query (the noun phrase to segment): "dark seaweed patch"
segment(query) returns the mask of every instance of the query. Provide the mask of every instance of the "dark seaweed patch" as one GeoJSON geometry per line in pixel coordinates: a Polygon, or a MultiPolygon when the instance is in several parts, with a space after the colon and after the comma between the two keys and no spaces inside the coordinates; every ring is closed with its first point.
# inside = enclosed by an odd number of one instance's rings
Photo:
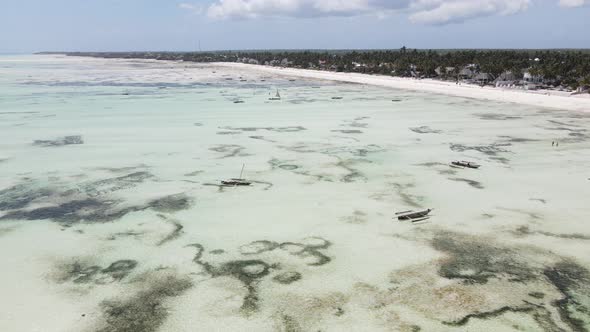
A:
{"type": "Polygon", "coordinates": [[[421,203],[424,199],[424,197],[416,195],[411,194],[407,191],[415,186],[413,183],[407,184],[401,184],[395,183],[392,184],[395,189],[397,193],[405,204],[409,206],[418,208],[421,207],[421,203]]]}
{"type": "Polygon", "coordinates": [[[416,133],[423,134],[437,134],[442,133],[442,131],[433,129],[427,126],[420,126],[422,127],[418,127],[408,128],[412,131],[416,133]]]}
{"type": "Polygon", "coordinates": [[[353,215],[349,216],[342,218],[342,219],[348,223],[355,224],[363,224],[367,222],[367,215],[365,212],[356,210],[351,214],[353,215]]]}
{"type": "Polygon", "coordinates": [[[109,236],[107,239],[112,241],[117,239],[120,237],[139,237],[145,234],[146,233],[141,232],[129,231],[124,231],[126,232],[121,232],[115,233],[109,236]]]}
{"type": "Polygon", "coordinates": [[[217,145],[213,147],[212,146],[209,150],[221,153],[225,154],[219,158],[229,158],[237,156],[246,156],[242,152],[245,148],[239,145],[227,145],[223,144],[221,145],[217,145]]]}
{"type": "Polygon", "coordinates": [[[466,183],[472,187],[478,189],[484,189],[484,188],[483,184],[477,181],[463,178],[449,178],[449,180],[466,183]]]}
{"type": "Polygon", "coordinates": [[[4,211],[24,208],[37,199],[48,197],[54,194],[53,190],[46,188],[33,188],[31,183],[26,182],[0,191],[0,211],[4,211]]]}
{"type": "Polygon", "coordinates": [[[590,271],[579,265],[571,261],[567,261],[558,262],[555,266],[546,269],[543,273],[547,278],[562,294],[563,298],[552,303],[558,308],[561,318],[571,327],[573,331],[588,331],[588,326],[590,326],[590,271]]]}
{"type": "Polygon", "coordinates": [[[75,277],[72,281],[75,283],[86,283],[91,282],[95,275],[102,269],[98,266],[89,266],[85,267],[78,263],[76,263],[72,266],[72,270],[69,271],[70,274],[75,275],[75,277]]]}
{"type": "Polygon", "coordinates": [[[506,306],[495,310],[487,312],[469,314],[457,321],[449,322],[443,322],[444,324],[452,326],[463,326],[467,324],[471,319],[485,319],[494,318],[502,315],[508,312],[523,313],[529,313],[535,310],[531,307],[512,307],[506,306]]]}
{"type": "Polygon", "coordinates": [[[166,243],[174,240],[181,236],[183,232],[183,226],[179,221],[172,219],[170,219],[164,215],[160,214],[158,216],[163,220],[169,223],[173,226],[173,230],[160,241],[159,241],[157,245],[160,246],[166,243]]]}
{"type": "Polygon", "coordinates": [[[483,120],[511,120],[522,119],[522,117],[518,116],[512,116],[504,114],[492,113],[478,113],[480,114],[475,114],[475,116],[483,120]]]}
{"type": "Polygon", "coordinates": [[[281,314],[281,320],[283,328],[282,331],[287,332],[300,332],[304,331],[300,326],[298,322],[292,317],[288,315],[283,314],[282,316],[281,314]]]}
{"type": "Polygon", "coordinates": [[[284,165],[279,165],[279,169],[280,168],[284,170],[291,170],[289,171],[295,170],[299,168],[300,167],[296,165],[286,164],[282,164],[284,165]]]}
{"type": "Polygon", "coordinates": [[[220,135],[232,135],[241,134],[241,132],[231,131],[220,131],[215,134],[220,135]]]}
{"type": "Polygon", "coordinates": [[[320,250],[329,248],[332,244],[330,242],[322,238],[318,237],[313,237],[311,238],[307,238],[307,243],[284,242],[279,245],[279,248],[288,252],[289,254],[303,258],[311,258],[311,262],[308,262],[307,265],[312,266],[319,266],[324,265],[330,262],[331,258],[322,253],[320,250]]]}
{"type": "Polygon", "coordinates": [[[137,265],[137,261],[131,260],[121,260],[114,262],[106,268],[101,271],[101,273],[110,275],[114,280],[120,280],[127,276],[137,265]]]}
{"type": "Polygon", "coordinates": [[[168,316],[168,311],[164,304],[165,300],[180,295],[193,285],[188,279],[182,279],[175,276],[168,276],[160,280],[155,281],[146,289],[141,291],[130,298],[122,300],[114,300],[104,301],[101,305],[103,313],[103,326],[96,330],[98,332],[157,332],[168,316]]]}
{"type": "Polygon", "coordinates": [[[462,152],[466,151],[473,150],[486,154],[486,155],[495,156],[499,153],[510,152],[502,148],[503,147],[512,145],[509,143],[493,143],[495,144],[487,145],[471,146],[459,144],[451,144],[450,147],[451,150],[457,152],[462,152]]]}
{"type": "Polygon", "coordinates": [[[579,240],[590,240],[590,235],[578,234],[574,233],[570,234],[555,233],[543,231],[532,231],[528,226],[524,225],[517,228],[513,233],[518,236],[525,236],[538,234],[540,235],[564,239],[579,240]]]}
{"type": "Polygon", "coordinates": [[[0,217],[0,220],[8,220],[12,219],[17,220],[41,220],[50,219],[68,222],[73,222],[82,220],[84,217],[78,212],[93,211],[98,214],[97,210],[106,210],[110,208],[110,205],[101,201],[94,199],[86,199],[84,200],[76,200],[64,203],[57,206],[39,208],[28,211],[15,211],[0,217]]]}
{"type": "Polygon", "coordinates": [[[197,248],[197,252],[193,261],[202,267],[207,274],[214,278],[225,276],[233,277],[243,283],[248,293],[244,298],[241,309],[248,314],[258,309],[258,301],[257,280],[267,276],[270,272],[270,265],[261,260],[241,260],[225,262],[217,266],[202,260],[204,249],[203,245],[197,244],[192,244],[188,246],[197,248]]]}
{"type": "Polygon", "coordinates": [[[188,209],[191,205],[192,201],[191,198],[184,194],[175,194],[156,199],[148,203],[149,207],[157,211],[162,212],[176,212],[182,210],[188,209]]]}
{"type": "MultiPolygon", "coordinates": [[[[235,260],[214,264],[203,259],[205,248],[200,244],[191,244],[187,247],[194,247],[197,251],[192,261],[203,268],[203,272],[214,278],[225,276],[234,278],[240,281],[244,286],[247,291],[242,303],[242,311],[248,314],[258,310],[258,304],[259,300],[257,287],[259,280],[269,275],[272,269],[276,269],[280,268],[280,263],[274,264],[270,264],[262,260],[258,259],[235,260]]],[[[326,249],[332,244],[328,241],[319,237],[312,237],[304,240],[305,244],[301,243],[286,242],[280,243],[265,240],[255,241],[248,244],[244,245],[239,248],[241,254],[247,256],[253,256],[258,255],[278,249],[284,250],[291,255],[302,258],[313,258],[306,264],[310,266],[317,266],[327,264],[331,259],[320,251],[326,249]]],[[[273,277],[274,281],[285,284],[294,282],[302,278],[298,272],[285,272],[273,277]]],[[[221,254],[223,251],[216,250],[221,254]]]]}
{"type": "Polygon", "coordinates": [[[254,255],[259,254],[265,252],[274,250],[279,247],[279,244],[275,242],[263,240],[256,241],[249,243],[251,244],[243,245],[239,248],[241,255],[254,255]]]}
{"type": "Polygon", "coordinates": [[[198,170],[193,172],[185,174],[184,175],[184,176],[191,177],[196,176],[204,172],[205,171],[198,170]]]}
{"type": "Polygon", "coordinates": [[[98,170],[107,171],[113,173],[125,173],[135,171],[135,170],[148,167],[148,166],[147,166],[143,164],[137,166],[119,167],[100,167],[94,168],[98,170]]]}
{"type": "Polygon", "coordinates": [[[154,177],[150,172],[140,171],[117,177],[100,180],[84,184],[80,187],[85,193],[91,196],[98,196],[117,191],[135,187],[145,181],[154,177]]]}
{"type": "Polygon", "coordinates": [[[432,244],[435,249],[446,253],[448,257],[442,264],[439,269],[439,274],[443,277],[449,279],[458,279],[468,283],[474,283],[485,284],[491,278],[495,278],[500,279],[506,276],[510,281],[517,282],[523,282],[534,278],[535,274],[533,269],[529,265],[522,261],[518,260],[519,255],[517,251],[507,248],[496,247],[493,243],[467,238],[460,234],[448,232],[440,232],[432,239],[432,244]]]}
{"type": "Polygon", "coordinates": [[[249,138],[259,140],[268,142],[275,143],[276,141],[268,139],[263,136],[257,135],[252,135],[254,136],[249,136],[249,138]]]}
{"type": "Polygon", "coordinates": [[[32,182],[27,181],[16,186],[0,191],[0,210],[6,210],[11,211],[1,217],[0,220],[43,220],[50,219],[64,223],[71,223],[83,221],[94,222],[105,222],[117,219],[131,212],[143,210],[152,206],[159,209],[172,208],[184,208],[187,203],[187,198],[175,196],[153,201],[146,205],[118,208],[119,200],[104,196],[115,191],[131,188],[152,177],[151,173],[143,172],[136,172],[127,175],[86,183],[72,189],[58,187],[52,188],[38,187],[32,182]],[[23,210],[33,202],[48,203],[53,205],[34,209],[23,210]],[[56,201],[61,203],[55,205],[56,201]]]}
{"type": "Polygon", "coordinates": [[[545,199],[537,198],[532,198],[529,200],[533,201],[537,201],[543,204],[547,204],[547,201],[545,199]]]}
{"type": "Polygon", "coordinates": [[[498,136],[501,138],[505,141],[511,143],[519,143],[536,142],[540,140],[535,139],[526,138],[507,136],[498,136]]]}
{"type": "Polygon", "coordinates": [[[289,272],[284,272],[279,274],[274,277],[273,278],[274,281],[279,283],[282,284],[290,284],[299,280],[303,277],[302,276],[299,272],[291,271],[287,271],[289,272]]]}
{"type": "Polygon", "coordinates": [[[360,161],[365,161],[363,160],[358,160],[351,159],[347,160],[340,160],[336,165],[336,166],[344,169],[349,173],[341,177],[340,182],[351,183],[359,181],[364,181],[365,183],[368,179],[363,173],[356,169],[351,166],[360,161]]]}
{"type": "Polygon", "coordinates": [[[59,267],[57,273],[56,281],[61,282],[59,283],[70,281],[77,284],[85,284],[90,283],[101,284],[110,283],[116,281],[120,281],[131,273],[138,263],[133,260],[120,260],[110,264],[107,268],[103,268],[97,265],[91,265],[80,261],[76,261],[59,267]]]}
{"type": "Polygon", "coordinates": [[[82,138],[82,136],[65,136],[65,137],[52,140],[34,140],[33,145],[45,147],[55,147],[69,145],[76,145],[83,144],[84,142],[82,138]]]}

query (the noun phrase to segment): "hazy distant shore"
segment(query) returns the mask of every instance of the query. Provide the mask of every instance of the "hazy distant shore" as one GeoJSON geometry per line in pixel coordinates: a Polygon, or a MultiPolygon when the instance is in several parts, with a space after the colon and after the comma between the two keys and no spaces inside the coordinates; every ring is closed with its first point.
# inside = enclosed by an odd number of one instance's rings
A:
{"type": "Polygon", "coordinates": [[[430,79],[415,79],[352,73],[346,73],[289,68],[275,67],[237,63],[218,62],[210,65],[232,68],[261,71],[273,74],[305,78],[337,81],[363,84],[387,87],[399,89],[437,93],[452,96],[506,102],[575,111],[590,111],[590,95],[572,95],[564,92],[539,90],[535,91],[505,89],[492,87],[483,87],[467,84],[460,84],[430,79]]]}

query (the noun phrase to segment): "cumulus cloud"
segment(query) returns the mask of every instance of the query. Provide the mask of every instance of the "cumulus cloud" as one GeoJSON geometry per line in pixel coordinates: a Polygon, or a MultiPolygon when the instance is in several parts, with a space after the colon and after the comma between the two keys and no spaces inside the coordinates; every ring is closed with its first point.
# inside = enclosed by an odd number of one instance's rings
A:
{"type": "MultiPolygon", "coordinates": [[[[249,19],[261,17],[312,17],[373,15],[377,17],[382,17],[394,13],[403,13],[409,16],[410,22],[422,24],[445,24],[464,21],[480,17],[499,15],[512,15],[526,10],[534,0],[213,0],[206,11],[208,17],[216,19],[249,19]]],[[[562,7],[577,7],[590,3],[590,0],[557,0],[562,7]]],[[[195,5],[185,4],[179,5],[187,10],[195,5]]]]}
{"type": "Polygon", "coordinates": [[[213,18],[252,18],[270,16],[305,17],[330,16],[354,16],[366,14],[374,14],[393,10],[406,8],[409,4],[411,0],[218,0],[209,7],[208,11],[208,15],[213,18]]]}
{"type": "Polygon", "coordinates": [[[415,10],[410,16],[410,20],[415,23],[432,24],[443,24],[455,22],[459,22],[478,17],[496,15],[511,15],[526,10],[530,4],[530,0],[455,0],[451,1],[447,0],[417,0],[410,7],[415,10]]]}
{"type": "Polygon", "coordinates": [[[559,2],[560,6],[565,7],[579,7],[588,4],[590,4],[590,1],[588,0],[560,0],[559,2]]]}

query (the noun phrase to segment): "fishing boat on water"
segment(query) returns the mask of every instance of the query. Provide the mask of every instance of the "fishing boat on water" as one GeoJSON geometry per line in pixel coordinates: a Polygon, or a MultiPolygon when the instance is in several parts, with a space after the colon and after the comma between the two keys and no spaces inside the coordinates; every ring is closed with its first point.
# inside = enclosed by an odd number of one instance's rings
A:
{"type": "Polygon", "coordinates": [[[281,100],[281,97],[278,89],[277,89],[275,97],[270,97],[269,100],[281,100]]]}
{"type": "Polygon", "coordinates": [[[243,173],[245,165],[243,165],[241,170],[240,177],[238,178],[234,178],[226,180],[221,181],[222,186],[249,186],[253,183],[242,178],[243,173]]]}
{"type": "Polygon", "coordinates": [[[481,167],[482,166],[478,164],[473,162],[463,161],[453,161],[451,164],[455,166],[463,167],[466,168],[477,169],[481,167]]]}
{"type": "Polygon", "coordinates": [[[432,209],[428,209],[424,210],[416,211],[412,210],[406,211],[396,213],[396,217],[397,217],[399,221],[410,221],[413,223],[429,219],[429,214],[434,210],[432,209]]]}

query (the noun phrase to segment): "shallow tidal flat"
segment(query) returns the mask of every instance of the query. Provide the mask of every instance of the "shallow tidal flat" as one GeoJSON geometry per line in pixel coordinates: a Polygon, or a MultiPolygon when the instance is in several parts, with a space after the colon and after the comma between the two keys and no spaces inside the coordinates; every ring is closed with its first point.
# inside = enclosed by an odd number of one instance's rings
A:
{"type": "Polygon", "coordinates": [[[0,57],[0,256],[0,331],[346,331],[590,331],[590,207],[590,113],[578,113],[346,84],[269,75],[261,72],[179,63],[33,56],[5,57],[0,57]],[[426,223],[414,224],[394,220],[394,212],[434,207],[433,215],[426,223]],[[220,180],[238,176],[243,163],[252,187],[220,187],[220,180]],[[482,164],[480,170],[449,168],[449,161],[466,159],[482,164]],[[282,101],[269,101],[279,88],[282,101]]]}

